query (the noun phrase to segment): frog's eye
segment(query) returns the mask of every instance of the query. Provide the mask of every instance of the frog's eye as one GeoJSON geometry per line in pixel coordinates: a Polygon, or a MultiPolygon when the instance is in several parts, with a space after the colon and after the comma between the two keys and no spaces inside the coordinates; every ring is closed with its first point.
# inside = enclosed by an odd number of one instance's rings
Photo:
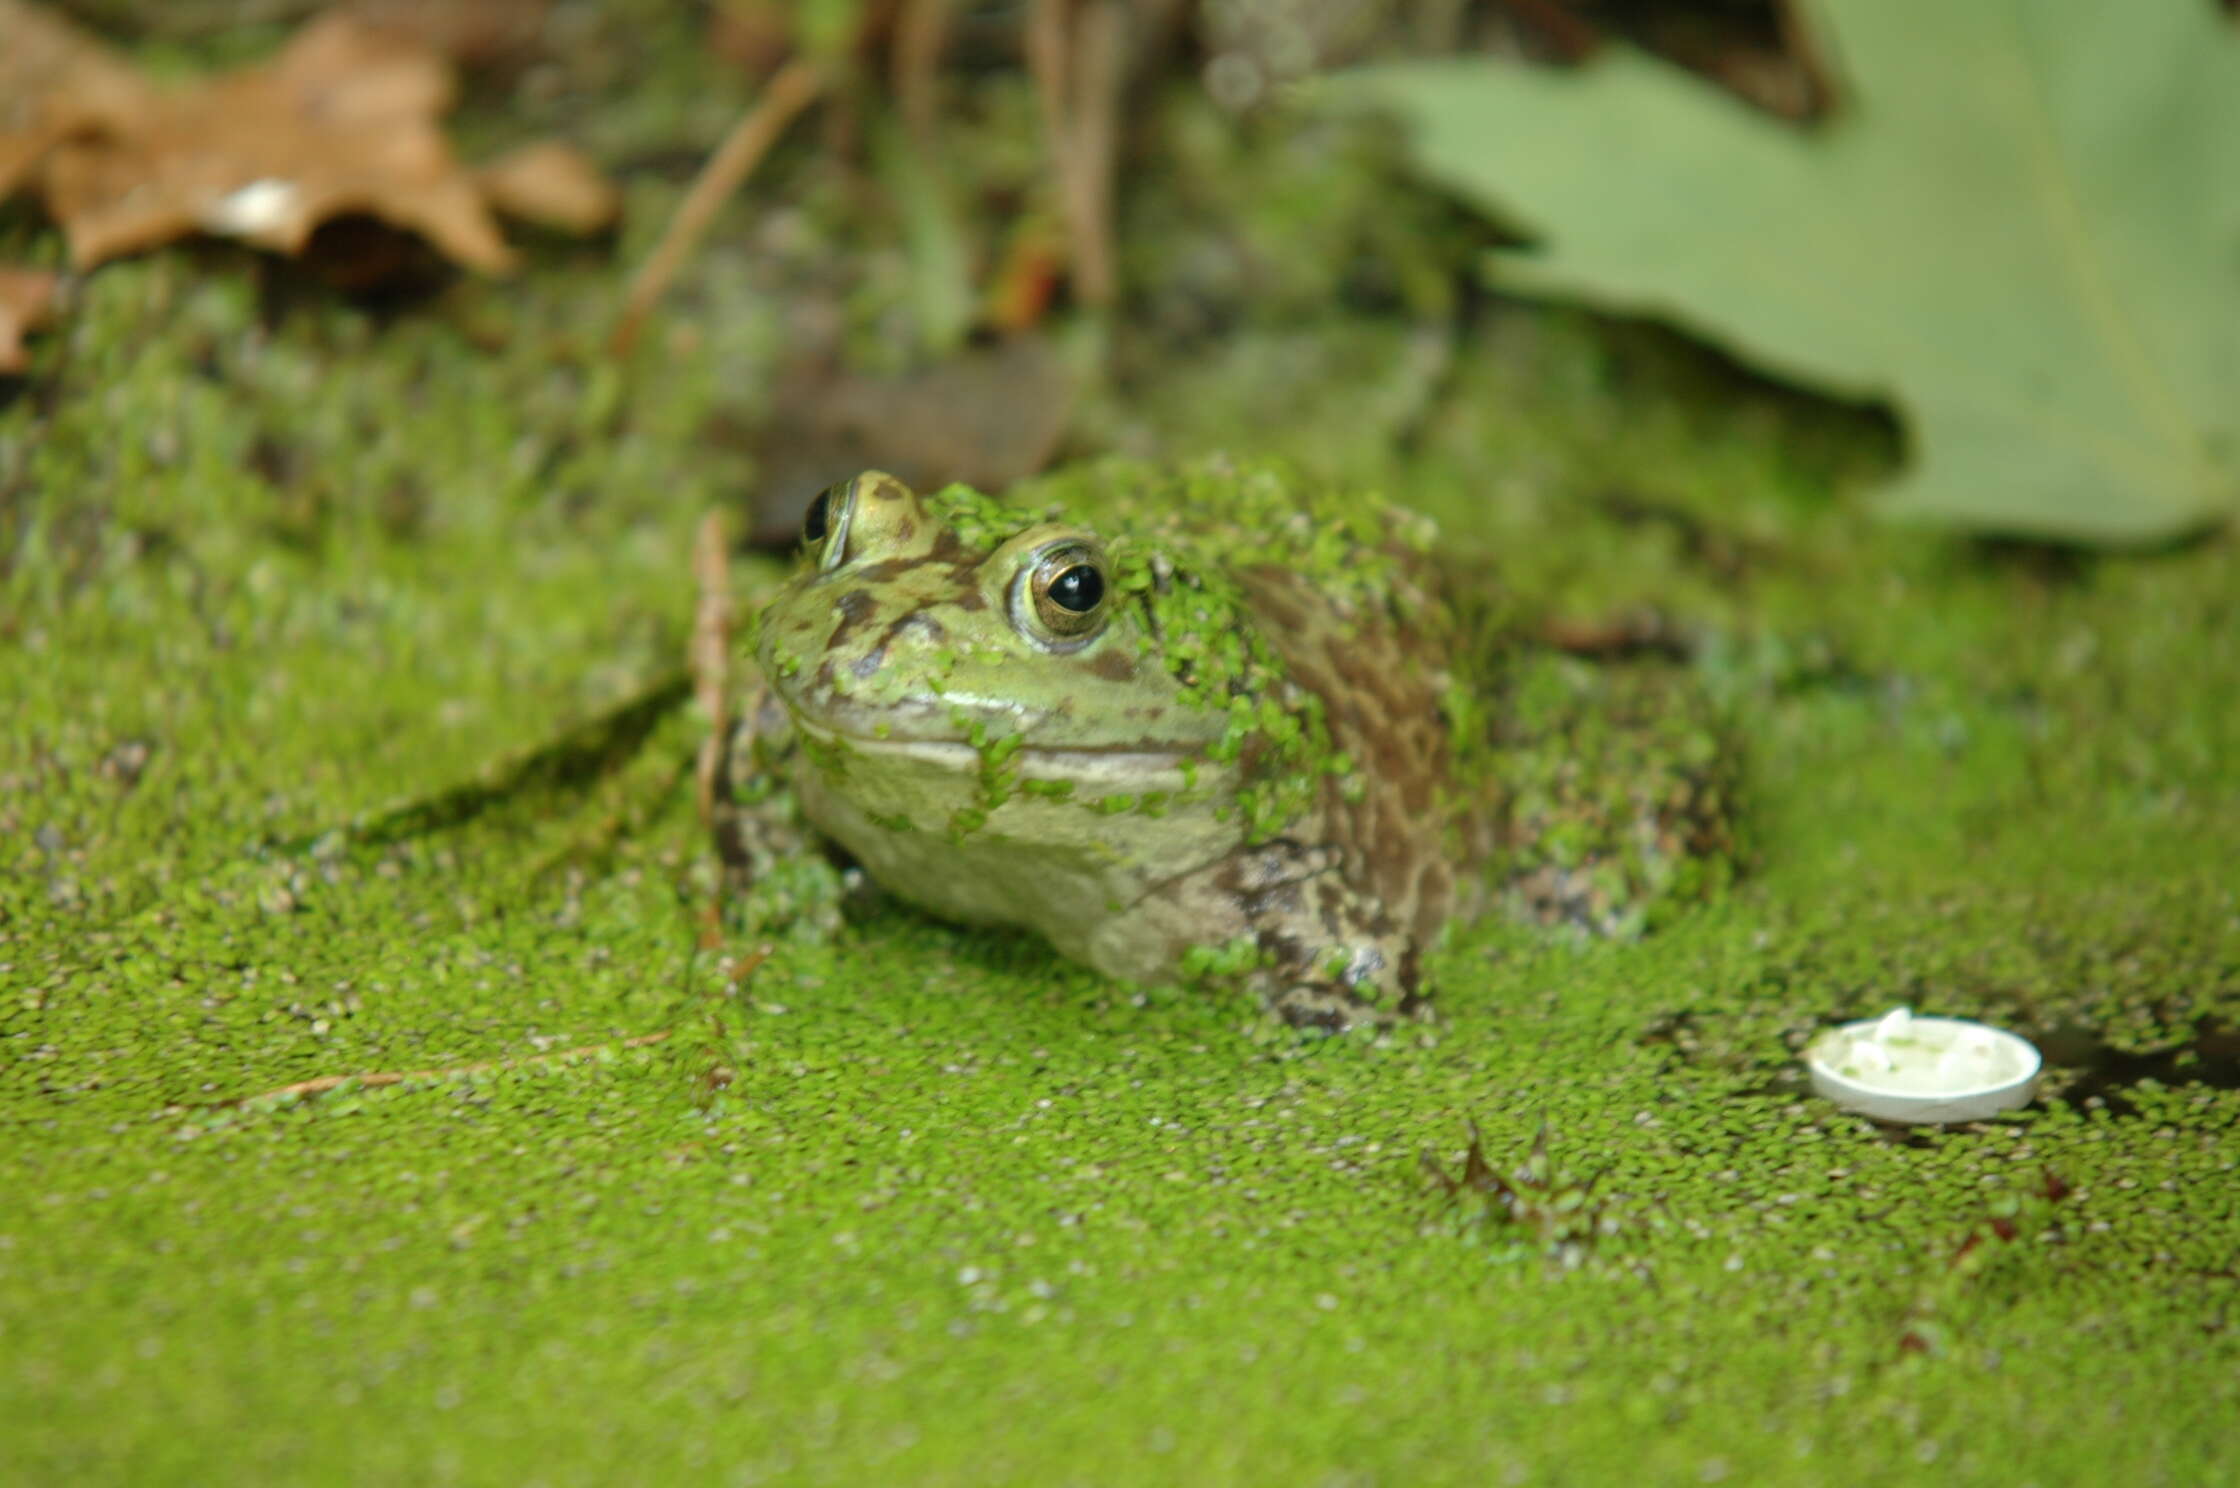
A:
{"type": "Polygon", "coordinates": [[[854,505],[853,496],[855,482],[851,480],[828,487],[812,500],[803,517],[803,539],[805,547],[818,561],[819,569],[828,571],[838,566],[846,557],[848,528],[854,505]]]}
{"type": "Polygon", "coordinates": [[[1013,605],[1015,622],[1035,638],[1056,649],[1071,650],[1093,638],[1106,621],[1108,587],[1105,558],[1092,544],[1070,539],[1043,549],[1023,570],[1013,605]]]}

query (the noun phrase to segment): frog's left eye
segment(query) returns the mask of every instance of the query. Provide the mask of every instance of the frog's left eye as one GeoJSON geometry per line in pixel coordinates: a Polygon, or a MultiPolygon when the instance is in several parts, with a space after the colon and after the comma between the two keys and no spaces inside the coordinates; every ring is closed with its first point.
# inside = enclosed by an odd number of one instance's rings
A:
{"type": "Polygon", "coordinates": [[[1024,568],[1013,600],[1014,621],[1047,646],[1061,650],[1072,650],[1093,638],[1107,620],[1109,586],[1105,557],[1094,545],[1076,539],[1046,547],[1024,568]]]}
{"type": "Polygon", "coordinates": [[[819,569],[828,571],[838,566],[846,557],[848,528],[854,505],[853,496],[855,482],[850,480],[828,487],[812,500],[803,517],[803,539],[806,549],[817,558],[819,569]]]}

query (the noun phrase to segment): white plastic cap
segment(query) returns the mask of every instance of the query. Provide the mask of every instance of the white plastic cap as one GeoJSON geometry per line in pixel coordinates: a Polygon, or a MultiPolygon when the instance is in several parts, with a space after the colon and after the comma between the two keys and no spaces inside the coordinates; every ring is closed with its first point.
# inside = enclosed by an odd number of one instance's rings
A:
{"type": "Polygon", "coordinates": [[[1850,1023],[1824,1032],[1807,1048],[1806,1059],[1815,1091],[1846,1109],[1883,1121],[1923,1124],[1977,1120],[2029,1102],[2043,1064],[2037,1048],[2018,1036],[1971,1020],[1916,1016],[1903,1007],[1877,1018],[1850,1023]]]}

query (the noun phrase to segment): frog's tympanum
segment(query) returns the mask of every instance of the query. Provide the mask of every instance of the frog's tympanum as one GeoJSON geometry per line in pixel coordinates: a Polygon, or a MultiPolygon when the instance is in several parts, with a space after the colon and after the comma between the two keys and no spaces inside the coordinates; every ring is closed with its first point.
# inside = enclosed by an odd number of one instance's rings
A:
{"type": "Polygon", "coordinates": [[[729,739],[718,837],[752,836],[749,814],[787,802],[890,892],[956,921],[1023,927],[1115,979],[1247,988],[1291,1022],[1336,1030],[1420,1011],[1429,991],[1424,962],[1450,921],[1501,900],[1528,917],[1621,932],[1723,871],[1723,752],[1713,732],[1633,690],[1618,698],[1596,670],[1559,656],[1521,663],[1495,640],[1464,636],[1440,592],[1437,538],[1428,522],[1362,498],[1308,487],[1277,471],[1215,464],[1170,474],[1109,465],[1069,479],[1062,510],[1002,502],[960,487],[918,495],[887,475],[867,472],[820,495],[805,518],[806,566],[763,611],[754,632],[757,688],[729,739]]]}

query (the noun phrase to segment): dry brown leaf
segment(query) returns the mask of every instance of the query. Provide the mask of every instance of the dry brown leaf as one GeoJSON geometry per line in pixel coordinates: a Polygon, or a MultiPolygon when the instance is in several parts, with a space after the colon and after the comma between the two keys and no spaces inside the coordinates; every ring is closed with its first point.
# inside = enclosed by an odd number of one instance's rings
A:
{"type": "Polygon", "coordinates": [[[64,226],[75,267],[83,269],[199,231],[295,254],[321,221],[364,212],[420,234],[456,261],[486,272],[504,272],[513,261],[471,175],[459,164],[435,122],[452,100],[451,74],[442,59],[417,44],[341,15],[311,22],[271,63],[224,74],[188,91],[161,93],[135,130],[77,135],[54,147],[40,172],[47,209],[64,226]]]}
{"type": "Polygon", "coordinates": [[[155,97],[154,90],[108,49],[67,22],[24,0],[0,0],[0,197],[5,197],[54,144],[76,131],[128,130],[136,126],[155,97]]]}
{"type": "Polygon", "coordinates": [[[20,373],[27,366],[21,336],[49,322],[59,296],[60,276],[48,271],[0,265],[0,375],[20,373]]]}
{"type": "Polygon", "coordinates": [[[480,168],[476,178],[488,202],[501,213],[529,222],[582,235],[600,232],[611,226],[620,213],[620,192],[582,153],[559,141],[541,141],[521,147],[480,168]]]}
{"type": "Polygon", "coordinates": [[[348,0],[338,7],[359,20],[413,38],[446,57],[471,66],[503,62],[533,47],[550,8],[549,0],[348,0]]]}
{"type": "MultiPolygon", "coordinates": [[[[164,89],[147,82],[102,44],[27,0],[0,0],[0,194],[32,189],[67,235],[73,266],[81,270],[191,234],[212,233],[289,254],[300,253],[323,222],[362,215],[420,235],[455,262],[492,274],[515,262],[493,218],[483,179],[459,163],[437,122],[454,100],[453,77],[447,60],[418,36],[339,11],[310,22],[272,59],[185,87],[164,89]]],[[[589,164],[571,154],[496,170],[493,187],[535,220],[578,230],[597,213],[599,228],[613,220],[612,192],[589,164]]]]}

